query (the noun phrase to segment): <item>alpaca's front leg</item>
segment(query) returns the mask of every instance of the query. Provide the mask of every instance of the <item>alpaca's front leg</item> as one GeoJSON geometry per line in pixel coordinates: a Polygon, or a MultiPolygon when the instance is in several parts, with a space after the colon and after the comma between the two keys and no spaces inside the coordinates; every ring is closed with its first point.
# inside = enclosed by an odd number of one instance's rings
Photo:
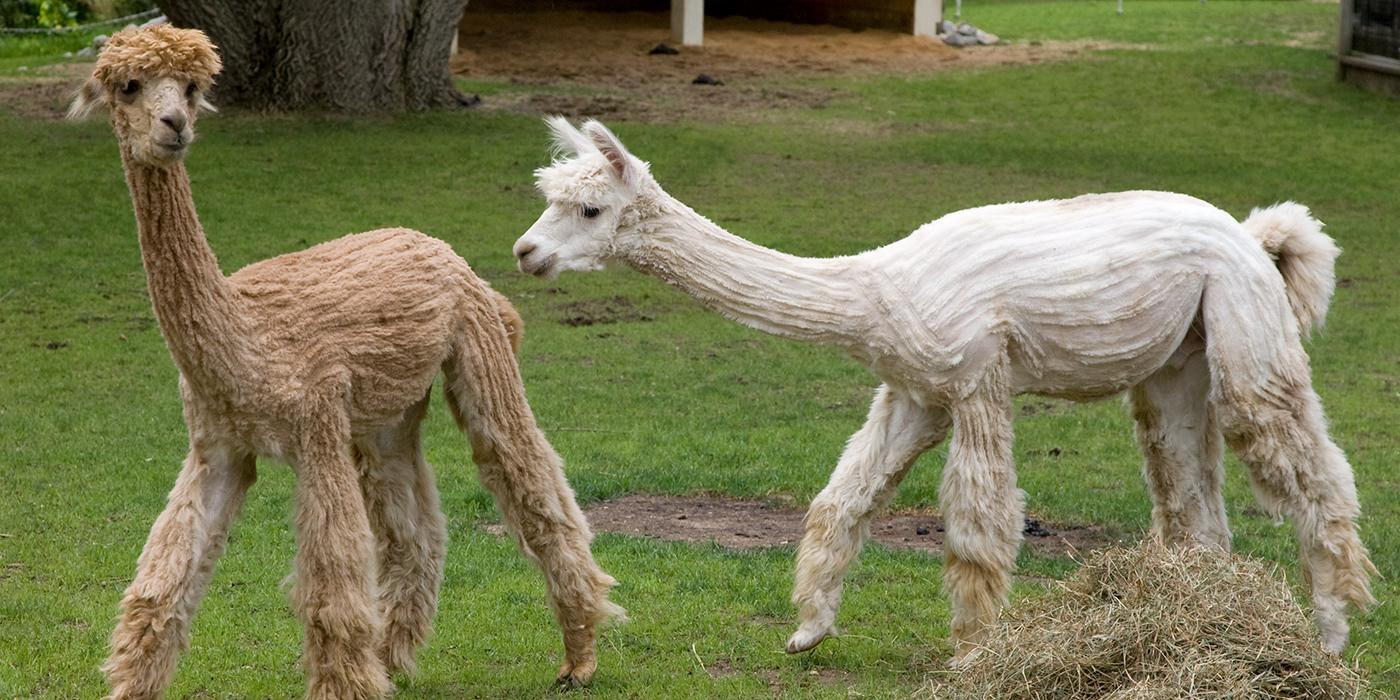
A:
{"type": "Polygon", "coordinates": [[[296,580],[292,593],[293,604],[304,627],[304,665],[308,678],[307,698],[314,700],[361,700],[384,697],[391,687],[378,653],[382,627],[376,601],[376,565],[373,541],[354,461],[350,455],[348,422],[342,415],[310,420],[307,439],[297,460],[296,509],[296,580]]]}
{"type": "Polygon", "coordinates": [[[944,438],[950,424],[947,412],[940,408],[923,408],[906,395],[883,385],[877,392],[866,423],[850,440],[829,483],[811,504],[806,519],[806,531],[798,551],[793,600],[799,607],[800,626],[787,643],[788,653],[804,652],[836,632],[835,623],[844,575],[869,535],[869,521],[875,512],[889,502],[917,457],[944,438]]]}
{"type": "Polygon", "coordinates": [[[242,504],[247,490],[255,479],[255,464],[252,455],[232,453],[224,449],[194,447],[187,458],[165,508],[153,526],[138,562],[137,574],[121,601],[121,617],[111,637],[111,655],[103,667],[114,699],[159,697],[171,681],[179,654],[186,648],[191,620],[212,576],[214,565],[224,549],[230,525],[242,504]]]}
{"type": "Polygon", "coordinates": [[[1012,452],[1011,402],[1008,395],[1001,393],[990,396],[976,395],[952,407],[954,432],[940,490],[940,501],[946,524],[944,588],[950,596],[953,612],[950,631],[957,661],[963,659],[981,640],[1007,599],[1015,559],[1023,537],[1024,494],[1017,488],[1012,452]]]}

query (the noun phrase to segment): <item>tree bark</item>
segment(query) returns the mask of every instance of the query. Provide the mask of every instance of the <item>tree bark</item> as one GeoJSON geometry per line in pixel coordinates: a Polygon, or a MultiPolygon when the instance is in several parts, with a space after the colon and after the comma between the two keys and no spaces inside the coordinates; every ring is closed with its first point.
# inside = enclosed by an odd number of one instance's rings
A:
{"type": "Polygon", "coordinates": [[[213,91],[216,103],[277,110],[324,109],[352,112],[412,110],[466,104],[465,98],[453,86],[448,66],[450,48],[467,0],[158,0],[158,5],[176,26],[201,29],[218,46],[225,67],[213,91]]]}

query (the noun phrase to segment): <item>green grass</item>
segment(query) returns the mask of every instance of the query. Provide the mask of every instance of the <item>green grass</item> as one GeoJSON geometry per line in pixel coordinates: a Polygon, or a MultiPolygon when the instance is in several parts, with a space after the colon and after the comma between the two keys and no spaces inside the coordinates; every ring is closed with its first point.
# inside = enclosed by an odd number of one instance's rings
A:
{"type": "MultiPolygon", "coordinates": [[[[1379,569],[1379,610],[1356,619],[1351,654],[1390,695],[1400,694],[1400,616],[1394,572],[1400,569],[1400,284],[1393,269],[1400,252],[1400,103],[1337,84],[1328,52],[1337,6],[1302,2],[1131,2],[1121,18],[1107,2],[969,3],[967,18],[1017,41],[1089,39],[1132,45],[1058,63],[892,78],[830,81],[845,96],[823,109],[781,113],[755,123],[611,124],[673,194],[742,236],[801,255],[847,254],[889,241],[948,211],[986,203],[1135,188],[1175,190],[1205,198],[1242,217],[1252,207],[1287,198],[1308,203],[1346,250],[1329,325],[1309,348],[1335,437],[1353,462],[1365,515],[1361,529],[1379,569]],[[1309,30],[1326,33],[1289,47],[1285,41],[1309,30]]],[[[532,403],[585,502],[637,491],[809,499],[823,486],[847,435],[859,427],[875,379],[839,353],[766,337],[726,321],[652,279],[624,270],[540,282],[515,273],[508,249],[541,209],[530,171],[547,159],[544,128],[533,118],[472,111],[380,118],[268,117],[230,112],[203,120],[189,166],[203,222],[226,270],[353,231],[388,225],[412,226],[448,241],[518,305],[528,324],[523,366],[532,403]],[[572,328],[559,322],[567,303],[623,296],[654,320],[572,328]]],[[[0,697],[94,697],[103,692],[99,671],[118,598],[186,448],[173,370],[150,312],[129,202],[108,127],[21,118],[0,105],[0,244],[0,697]]],[[[597,558],[622,582],[615,595],[634,620],[603,635],[596,697],[906,696],[947,657],[947,612],[937,559],[871,547],[853,571],[841,620],[847,636],[797,658],[779,652],[791,624],[791,550],[743,554],[606,535],[596,541],[597,558]]],[[[438,400],[425,434],[452,526],[443,605],[417,678],[398,680],[399,698],[531,697],[546,695],[560,648],[537,573],[506,543],[480,528],[496,514],[438,400]]],[[[170,697],[292,697],[300,694],[299,630],[278,583],[291,568],[290,472],[266,463],[199,616],[170,697]]],[[[1116,402],[1053,409],[1018,419],[1016,457],[1031,512],[1051,520],[1099,523],[1133,538],[1146,528],[1149,511],[1130,422],[1116,402]]],[[[1230,460],[1227,498],[1238,551],[1275,562],[1297,580],[1296,546],[1289,531],[1257,514],[1240,465],[1230,460]]],[[[927,454],[900,492],[899,506],[932,506],[945,451],[927,454]]],[[[1022,555],[1023,571],[1062,576],[1068,564],[1022,555]]],[[[1017,584],[1017,596],[1037,594],[1036,584],[1017,584]]],[[[519,87],[483,83],[482,93],[519,87]]]]}
{"type": "Polygon", "coordinates": [[[63,53],[70,52],[74,53],[90,45],[94,37],[100,34],[110,34],[113,28],[104,28],[48,34],[0,35],[0,75],[21,74],[21,67],[26,69],[63,61],[63,53]]]}

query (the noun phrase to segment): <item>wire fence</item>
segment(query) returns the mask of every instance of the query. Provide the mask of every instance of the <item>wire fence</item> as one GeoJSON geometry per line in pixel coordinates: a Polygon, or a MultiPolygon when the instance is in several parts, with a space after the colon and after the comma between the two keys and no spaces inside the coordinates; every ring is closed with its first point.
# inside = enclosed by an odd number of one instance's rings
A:
{"type": "Polygon", "coordinates": [[[157,16],[161,13],[157,7],[153,9],[121,17],[86,24],[67,27],[45,28],[10,28],[0,27],[0,34],[15,34],[24,35],[45,34],[50,35],[84,31],[106,26],[123,24],[138,20],[146,20],[157,16]]]}
{"type": "Polygon", "coordinates": [[[1400,58],[1400,0],[1355,0],[1352,18],[1352,51],[1390,58],[1400,58]]]}

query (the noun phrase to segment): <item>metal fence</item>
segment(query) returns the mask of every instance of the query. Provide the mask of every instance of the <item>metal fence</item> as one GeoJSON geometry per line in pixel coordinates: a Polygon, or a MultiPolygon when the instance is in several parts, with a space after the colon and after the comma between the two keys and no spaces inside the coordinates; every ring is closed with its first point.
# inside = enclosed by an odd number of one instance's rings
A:
{"type": "Polygon", "coordinates": [[[45,28],[18,28],[0,27],[0,34],[61,34],[87,30],[112,25],[122,25],[156,17],[161,11],[157,8],[143,12],[87,24],[67,27],[45,28]]]}

